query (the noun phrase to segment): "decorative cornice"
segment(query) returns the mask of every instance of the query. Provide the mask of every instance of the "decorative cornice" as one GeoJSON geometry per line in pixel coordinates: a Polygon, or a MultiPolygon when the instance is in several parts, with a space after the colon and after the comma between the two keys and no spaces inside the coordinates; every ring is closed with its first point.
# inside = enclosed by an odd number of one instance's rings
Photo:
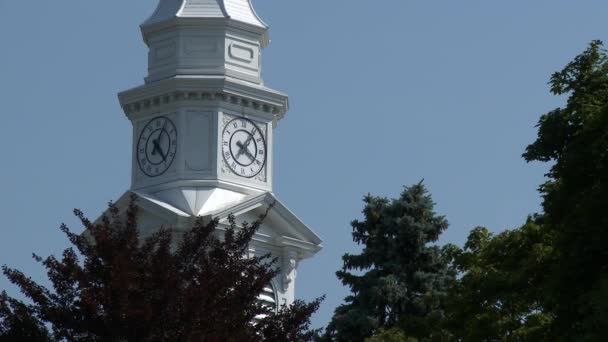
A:
{"type": "Polygon", "coordinates": [[[164,94],[155,96],[127,103],[122,105],[124,112],[128,115],[177,102],[186,101],[218,101],[256,110],[275,115],[282,115],[284,109],[276,105],[255,99],[230,93],[223,91],[218,92],[200,91],[172,91],[164,94]]]}
{"type": "Polygon", "coordinates": [[[126,115],[131,119],[140,115],[146,115],[148,111],[178,103],[188,102],[187,105],[208,105],[222,103],[254,111],[276,123],[283,118],[289,107],[288,96],[282,93],[264,86],[250,83],[223,76],[177,76],[150,83],[122,92],[118,94],[119,101],[126,115]]]}

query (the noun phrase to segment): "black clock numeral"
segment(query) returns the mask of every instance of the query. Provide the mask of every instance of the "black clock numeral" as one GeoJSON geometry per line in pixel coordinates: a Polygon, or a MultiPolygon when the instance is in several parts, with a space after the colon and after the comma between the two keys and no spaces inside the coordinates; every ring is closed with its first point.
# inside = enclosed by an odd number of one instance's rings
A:
{"type": "Polygon", "coordinates": [[[261,155],[263,155],[264,154],[264,150],[261,149],[257,152],[261,155]]]}
{"type": "Polygon", "coordinates": [[[261,137],[256,140],[258,142],[262,142],[262,138],[261,137]]]}
{"type": "Polygon", "coordinates": [[[147,159],[143,158],[140,160],[141,164],[145,166],[147,163],[147,159]]]}
{"type": "Polygon", "coordinates": [[[257,133],[257,129],[254,127],[251,132],[252,135],[255,135],[257,133]]]}
{"type": "Polygon", "coordinates": [[[238,128],[237,122],[235,122],[234,121],[233,126],[235,129],[238,128]]]}
{"type": "Polygon", "coordinates": [[[256,164],[258,165],[262,165],[262,162],[258,160],[256,160],[256,164]]]}
{"type": "Polygon", "coordinates": [[[228,141],[224,141],[223,144],[225,146],[229,146],[229,142],[228,141]]]}
{"type": "Polygon", "coordinates": [[[145,152],[144,148],[140,148],[139,150],[140,151],[138,152],[143,154],[145,152]]]}
{"type": "Polygon", "coordinates": [[[246,128],[247,126],[247,121],[243,121],[245,120],[241,121],[241,124],[243,128],[246,128]]]}
{"type": "Polygon", "coordinates": [[[225,157],[228,161],[231,157],[230,152],[228,151],[227,150],[224,154],[225,157]]]}
{"type": "Polygon", "coordinates": [[[241,174],[245,174],[245,170],[242,166],[241,169],[241,174]]]}
{"type": "Polygon", "coordinates": [[[235,162],[234,161],[231,165],[232,168],[235,169],[236,169],[237,166],[235,162]]]}

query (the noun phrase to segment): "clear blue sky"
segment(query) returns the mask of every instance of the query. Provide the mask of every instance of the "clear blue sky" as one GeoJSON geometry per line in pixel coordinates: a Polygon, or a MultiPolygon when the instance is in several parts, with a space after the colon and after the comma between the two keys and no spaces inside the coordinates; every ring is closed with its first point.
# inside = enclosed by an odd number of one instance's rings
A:
{"type": "MultiPolygon", "coordinates": [[[[314,320],[314,326],[325,325],[347,292],[334,276],[343,253],[358,250],[351,240],[349,221],[359,217],[364,193],[396,197],[403,187],[424,178],[441,214],[446,215],[451,225],[441,240],[462,245],[470,229],[481,224],[497,231],[520,225],[529,214],[539,210],[538,187],[547,166],[525,163],[519,156],[536,135],[534,126],[541,114],[562,104],[564,99],[549,95],[547,83],[552,72],[561,68],[595,39],[607,39],[608,2],[597,0],[426,1],[396,0],[369,1],[323,0],[258,0],[254,3],[259,14],[270,24],[272,43],[264,54],[264,75],[267,85],[290,94],[291,110],[277,128],[275,140],[275,192],[293,211],[323,237],[325,248],[316,258],[300,264],[297,295],[307,300],[326,293],[328,297],[314,320]]],[[[70,211],[77,206],[94,218],[103,210],[107,202],[118,198],[130,185],[131,129],[117,102],[116,93],[142,83],[146,67],[146,49],[137,27],[154,9],[157,0],[55,1],[28,1],[0,0],[0,205],[0,262],[22,269],[36,279],[44,279],[43,269],[30,259],[31,251],[43,255],[60,253],[67,243],[57,226],[63,221],[80,231],[70,211]]],[[[0,288],[15,291],[2,277],[0,288]]]]}

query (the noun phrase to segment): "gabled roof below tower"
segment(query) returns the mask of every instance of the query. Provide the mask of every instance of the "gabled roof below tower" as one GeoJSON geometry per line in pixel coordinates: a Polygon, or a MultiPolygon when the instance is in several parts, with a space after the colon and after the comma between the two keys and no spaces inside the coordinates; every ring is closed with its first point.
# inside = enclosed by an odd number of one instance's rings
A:
{"type": "MultiPolygon", "coordinates": [[[[250,195],[239,202],[213,211],[203,216],[209,219],[218,219],[221,224],[227,224],[229,215],[235,215],[237,224],[245,221],[252,222],[266,212],[267,208],[271,207],[260,229],[254,237],[254,241],[265,245],[283,248],[292,248],[298,250],[300,258],[307,258],[312,256],[322,248],[322,239],[296,216],[270,192],[257,195],[250,195]]],[[[139,226],[143,237],[147,236],[160,227],[180,229],[188,229],[193,222],[194,216],[152,196],[131,191],[127,191],[115,204],[120,210],[126,210],[132,194],[137,196],[137,205],[140,210],[139,215],[139,226]]]]}
{"type": "MultiPolygon", "coordinates": [[[[230,213],[238,218],[247,213],[261,214],[265,212],[266,208],[272,207],[269,212],[260,231],[263,234],[266,227],[272,227],[276,230],[271,235],[281,234],[279,239],[281,244],[308,249],[315,254],[322,246],[322,241],[320,237],[305,224],[270,192],[268,192],[258,195],[250,196],[239,203],[235,205],[212,212],[208,216],[213,219],[218,219],[222,222],[226,222],[230,213]]],[[[277,239],[275,235],[272,239],[277,239]]]]}

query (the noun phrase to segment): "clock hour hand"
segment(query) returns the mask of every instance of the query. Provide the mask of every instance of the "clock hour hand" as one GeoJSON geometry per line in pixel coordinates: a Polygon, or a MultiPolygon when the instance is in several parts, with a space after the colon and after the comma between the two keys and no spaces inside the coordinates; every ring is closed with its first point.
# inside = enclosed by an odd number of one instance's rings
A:
{"type": "MultiPolygon", "coordinates": [[[[237,145],[239,148],[239,150],[236,157],[238,158],[241,154],[245,154],[247,156],[253,161],[255,160],[255,158],[248,149],[246,144],[244,144],[239,141],[238,140],[237,145]]],[[[250,139],[249,140],[250,142],[250,139]]]]}
{"type": "Polygon", "coordinates": [[[166,158],[166,156],[163,152],[159,142],[160,138],[159,136],[159,139],[153,140],[152,142],[154,146],[152,153],[152,155],[154,155],[158,152],[161,156],[162,157],[162,161],[164,162],[166,158]]]}
{"type": "Polygon", "coordinates": [[[240,157],[241,154],[243,154],[246,147],[245,146],[241,141],[237,141],[236,145],[239,147],[239,151],[237,153],[236,158],[240,157]]]}
{"type": "MultiPolygon", "coordinates": [[[[239,140],[237,143],[238,148],[239,146],[239,150],[237,153],[237,157],[238,157],[242,154],[248,152],[248,147],[253,138],[253,136],[249,136],[245,142],[246,143],[241,143],[239,140]]],[[[249,155],[251,155],[250,152],[249,155]]]]}

